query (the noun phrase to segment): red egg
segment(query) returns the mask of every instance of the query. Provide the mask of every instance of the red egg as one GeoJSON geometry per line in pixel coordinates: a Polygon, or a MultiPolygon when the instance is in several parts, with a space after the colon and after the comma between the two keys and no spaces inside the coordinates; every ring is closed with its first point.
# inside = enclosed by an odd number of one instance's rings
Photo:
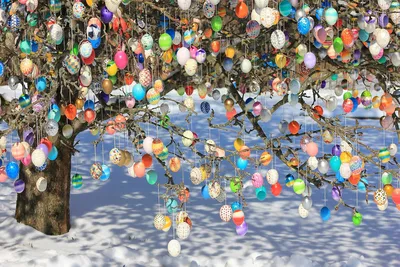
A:
{"type": "Polygon", "coordinates": [[[300,124],[296,121],[294,121],[294,120],[290,122],[288,126],[288,128],[291,134],[297,134],[299,132],[300,128],[300,124]]]}
{"type": "Polygon", "coordinates": [[[94,110],[90,109],[86,109],[84,112],[84,117],[85,121],[89,123],[89,124],[93,122],[95,120],[96,116],[96,114],[94,110]]]}
{"type": "Polygon", "coordinates": [[[282,187],[279,182],[276,183],[271,186],[271,193],[275,196],[279,196],[281,194],[282,188],[282,187]]]}

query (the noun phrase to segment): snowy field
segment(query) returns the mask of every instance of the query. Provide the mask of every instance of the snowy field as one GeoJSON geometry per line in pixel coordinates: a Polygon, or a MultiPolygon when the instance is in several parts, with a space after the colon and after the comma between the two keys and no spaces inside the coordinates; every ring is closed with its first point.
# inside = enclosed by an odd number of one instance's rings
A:
{"type": "MultiPolygon", "coordinates": [[[[249,229],[245,237],[236,235],[234,222],[224,223],[219,217],[220,203],[212,199],[204,200],[200,194],[201,185],[193,186],[189,178],[190,167],[183,165],[183,178],[181,170],[174,176],[178,183],[182,178],[190,188],[191,196],[186,210],[194,224],[189,238],[181,241],[182,250],[179,257],[173,258],[168,255],[167,244],[173,238],[172,227],[167,233],[154,229],[153,219],[158,210],[157,201],[157,186],[148,184],[145,178],[133,178],[128,175],[127,169],[108,163],[108,152],[114,145],[114,137],[109,137],[104,145],[105,163],[111,167],[111,178],[104,182],[92,179],[88,171],[93,160],[93,147],[91,143],[95,138],[88,131],[77,136],[81,141],[78,148],[81,152],[73,161],[73,173],[78,172],[85,178],[82,189],[71,189],[71,217],[72,227],[69,233],[62,236],[46,236],[26,226],[16,223],[13,217],[17,195],[10,180],[0,186],[0,266],[167,266],[309,266],[400,266],[400,213],[390,199],[387,211],[379,211],[374,203],[366,204],[364,194],[358,193],[358,209],[363,215],[363,223],[357,227],[352,224],[352,213],[350,209],[342,207],[337,211],[332,210],[336,204],[327,189],[327,205],[331,210],[331,219],[324,223],[318,214],[324,205],[324,189],[313,189],[313,206],[307,219],[302,219],[297,212],[302,198],[284,185],[285,176],[291,171],[277,160],[276,165],[283,189],[280,197],[273,197],[268,186],[267,200],[258,201],[248,176],[244,191],[248,204],[244,211],[249,229]]],[[[237,133],[206,129],[208,115],[200,113],[200,100],[196,99],[196,109],[199,113],[191,127],[201,138],[211,137],[219,145],[231,150],[237,133]]],[[[304,125],[304,117],[297,118],[299,106],[286,105],[274,113],[272,121],[261,124],[268,134],[277,135],[279,122],[283,119],[290,121],[293,116],[304,125]]],[[[221,102],[206,98],[218,115],[214,123],[226,122],[225,111],[221,102]]],[[[364,135],[365,141],[375,148],[383,146],[382,131],[364,135]]],[[[171,121],[183,126],[188,126],[177,106],[170,103],[171,121]]],[[[354,115],[381,117],[380,110],[365,111],[361,106],[354,115]]],[[[346,192],[343,199],[350,205],[356,205],[357,192],[346,192]]],[[[253,134],[245,137],[248,147],[262,142],[253,134]]],[[[116,137],[117,147],[124,148],[127,142],[122,134],[116,137]]],[[[271,108],[278,98],[268,99],[261,98],[261,102],[271,108]]],[[[227,204],[237,200],[228,185],[227,204]]],[[[155,163],[154,168],[159,171],[159,182],[166,182],[159,165],[155,163]]],[[[223,164],[224,173],[233,175],[233,169],[223,164]]],[[[370,184],[378,185],[379,177],[370,177],[370,184]]],[[[390,145],[393,134],[387,132],[386,145],[390,145]]],[[[101,161],[101,145],[97,150],[97,158],[101,161]]],[[[307,118],[307,129],[315,128],[307,118]]],[[[264,175],[271,166],[259,169],[264,175]]],[[[325,151],[330,151],[332,145],[324,144],[325,151]]],[[[297,137],[294,146],[299,146],[300,137],[297,137]]],[[[149,128],[155,137],[155,129],[149,128]]],[[[204,149],[202,145],[198,145],[199,151],[204,149]]],[[[141,157],[135,153],[135,161],[141,157]]],[[[374,120],[375,125],[379,125],[379,120],[374,120]]],[[[256,172],[248,167],[250,173],[256,172]]],[[[194,157],[191,152],[186,156],[194,157]]],[[[182,99],[175,94],[175,99],[182,99]]]]}

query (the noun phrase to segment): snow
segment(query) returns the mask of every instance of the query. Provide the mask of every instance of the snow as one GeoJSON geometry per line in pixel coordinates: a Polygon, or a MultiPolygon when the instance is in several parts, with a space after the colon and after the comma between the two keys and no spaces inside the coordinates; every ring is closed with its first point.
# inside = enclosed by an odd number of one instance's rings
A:
{"type": "MultiPolygon", "coordinates": [[[[233,222],[223,223],[219,217],[219,209],[222,204],[212,200],[204,200],[200,194],[201,185],[193,186],[188,178],[190,170],[188,164],[183,164],[183,171],[175,174],[176,182],[183,180],[190,187],[191,197],[186,209],[194,225],[189,239],[180,241],[182,248],[180,256],[174,259],[168,255],[167,244],[173,238],[172,227],[169,232],[157,231],[153,225],[153,218],[158,211],[157,198],[157,186],[148,185],[145,178],[130,178],[126,169],[108,163],[108,152],[116,142],[117,147],[125,147],[133,151],[123,134],[107,138],[103,153],[100,145],[97,149],[97,160],[102,161],[102,152],[111,169],[111,178],[104,182],[93,180],[89,174],[90,165],[94,162],[92,141],[96,139],[87,131],[77,136],[81,141],[78,148],[82,153],[73,159],[73,173],[78,172],[85,178],[82,189],[71,189],[71,231],[63,236],[47,236],[27,226],[17,223],[13,218],[16,200],[12,182],[8,181],[0,186],[0,266],[72,266],[226,266],[257,266],[288,267],[331,266],[335,267],[394,266],[399,263],[400,214],[391,201],[386,212],[379,211],[374,203],[366,204],[364,194],[358,192],[358,205],[364,221],[356,228],[351,221],[352,211],[341,206],[338,211],[334,211],[335,202],[327,191],[327,205],[331,210],[331,219],[323,223],[318,213],[324,205],[324,189],[313,189],[313,206],[307,219],[300,218],[297,210],[302,198],[284,185],[284,177],[291,171],[277,160],[275,167],[278,171],[283,189],[281,196],[273,197],[268,186],[267,200],[261,202],[256,199],[254,189],[247,180],[244,191],[248,206],[244,210],[249,229],[245,237],[237,236],[233,222]]],[[[208,130],[205,126],[209,115],[200,113],[199,106],[202,101],[196,96],[196,108],[200,115],[189,126],[175,104],[170,103],[171,121],[192,129],[201,137],[215,140],[217,144],[232,150],[236,132],[230,131],[208,130]]],[[[273,114],[273,121],[261,124],[267,133],[276,136],[279,120],[297,118],[299,106],[286,105],[273,114]]],[[[224,107],[221,102],[207,98],[216,113],[215,123],[226,122],[224,107]]],[[[363,138],[376,149],[382,146],[384,142],[379,134],[366,134],[363,138]]],[[[351,205],[357,205],[357,192],[345,192],[344,199],[351,205]]],[[[362,107],[354,115],[381,116],[381,112],[376,110],[365,111],[362,107]]],[[[254,132],[244,138],[249,147],[260,142],[254,132]]],[[[298,121],[307,123],[307,129],[318,128],[310,119],[301,117],[298,121]]],[[[261,102],[270,107],[278,100],[261,97],[261,102]]],[[[226,203],[230,203],[236,200],[228,185],[226,203]]],[[[233,169],[227,165],[221,165],[224,174],[234,175],[233,169]]],[[[159,165],[155,164],[161,184],[165,181],[159,165]]],[[[377,185],[380,177],[370,177],[370,183],[377,185]]],[[[386,145],[394,135],[388,131],[386,145]]],[[[193,152],[187,152],[187,157],[194,161],[193,152]]],[[[259,169],[264,174],[272,165],[259,169]]],[[[168,140],[159,128],[160,138],[168,140]]],[[[150,127],[150,131],[155,137],[156,129],[150,127]]],[[[135,160],[139,160],[141,156],[134,152],[135,160]]],[[[178,101],[184,98],[171,94],[178,101]]],[[[332,146],[324,144],[325,152],[332,146]]],[[[299,145],[299,138],[295,138],[295,146],[299,145]]],[[[248,167],[250,174],[256,170],[248,167]]],[[[203,151],[203,146],[199,145],[198,149],[203,151]]],[[[341,113],[337,109],[333,115],[341,113]]],[[[378,120],[371,123],[379,124],[378,120]]]]}

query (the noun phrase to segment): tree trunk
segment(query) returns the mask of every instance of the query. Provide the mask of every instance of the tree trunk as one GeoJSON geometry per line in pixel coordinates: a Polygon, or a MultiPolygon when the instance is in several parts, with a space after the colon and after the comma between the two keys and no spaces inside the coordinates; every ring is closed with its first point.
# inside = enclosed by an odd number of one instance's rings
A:
{"type": "MultiPolygon", "coordinates": [[[[39,231],[49,235],[60,235],[68,232],[70,228],[70,211],[69,202],[70,198],[71,156],[71,149],[60,143],[60,136],[55,143],[58,150],[58,157],[53,161],[47,160],[47,168],[42,172],[37,170],[32,163],[27,167],[22,164],[20,166],[19,178],[25,182],[25,189],[22,193],[18,194],[15,217],[17,221],[32,227],[39,231]],[[47,188],[44,192],[40,192],[37,188],[36,183],[41,176],[47,179],[47,188]]],[[[73,144],[73,136],[68,141],[68,145],[73,144]]],[[[63,142],[66,141],[63,137],[63,142]]]]}

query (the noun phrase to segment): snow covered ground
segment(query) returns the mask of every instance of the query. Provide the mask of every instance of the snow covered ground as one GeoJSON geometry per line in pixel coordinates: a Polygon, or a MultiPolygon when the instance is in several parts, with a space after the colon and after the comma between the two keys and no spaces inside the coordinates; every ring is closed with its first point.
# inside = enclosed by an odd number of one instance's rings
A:
{"type": "MultiPolygon", "coordinates": [[[[72,227],[69,233],[62,236],[46,236],[26,226],[19,224],[13,219],[16,197],[12,182],[8,181],[0,186],[0,266],[191,266],[335,266],[400,266],[400,260],[400,214],[391,201],[386,211],[379,211],[374,203],[366,204],[364,194],[358,193],[359,209],[363,216],[363,223],[357,227],[353,226],[351,210],[341,207],[338,212],[333,210],[335,203],[327,190],[327,205],[333,213],[329,221],[323,223],[318,212],[324,205],[324,189],[314,189],[312,197],[314,204],[307,219],[301,219],[297,211],[302,198],[284,185],[285,176],[291,171],[277,160],[276,167],[280,175],[279,181],[283,186],[282,195],[275,197],[269,192],[265,201],[257,201],[251,183],[247,182],[244,191],[249,205],[244,211],[249,229],[244,237],[237,236],[233,222],[223,223],[219,217],[220,203],[214,200],[204,200],[200,194],[201,185],[193,186],[189,178],[190,167],[183,165],[184,175],[179,171],[174,178],[179,182],[182,178],[190,188],[191,196],[186,210],[194,224],[189,239],[181,241],[182,249],[180,256],[174,259],[168,255],[167,244],[173,237],[172,228],[167,233],[154,229],[153,219],[158,210],[157,201],[157,186],[148,184],[145,178],[130,178],[126,169],[108,163],[108,152],[114,145],[114,138],[110,136],[104,146],[105,161],[111,168],[111,178],[104,182],[94,180],[90,177],[89,170],[93,156],[91,141],[95,139],[88,131],[78,136],[81,141],[78,149],[82,152],[73,161],[73,173],[78,172],[85,178],[82,189],[73,189],[71,193],[71,215],[72,227]]],[[[233,140],[237,137],[234,132],[210,131],[205,127],[208,115],[202,114],[199,107],[202,100],[196,99],[196,110],[200,113],[191,127],[201,138],[209,137],[225,148],[233,149],[233,140]]],[[[298,114],[299,106],[285,105],[284,109],[277,110],[271,121],[262,125],[266,132],[274,136],[278,134],[277,126],[282,119],[290,120],[298,114]]],[[[226,121],[224,108],[221,102],[206,98],[218,115],[215,123],[226,121]]],[[[363,136],[375,149],[383,145],[382,132],[363,136]]],[[[171,121],[187,126],[177,106],[171,103],[171,121]]],[[[343,197],[350,205],[356,205],[356,192],[347,192],[343,197]]],[[[253,134],[244,138],[249,147],[261,141],[253,134]]],[[[361,106],[355,115],[372,115],[379,117],[379,111],[365,111],[361,106]]],[[[122,135],[116,138],[117,147],[124,147],[126,141],[122,135]]],[[[228,188],[227,203],[235,201],[234,194],[228,188]]],[[[265,99],[261,101],[271,108],[276,99],[265,99]]],[[[387,132],[386,145],[390,145],[392,134],[387,132]]],[[[232,169],[224,165],[223,172],[233,174],[232,169]]],[[[370,183],[377,185],[379,177],[370,179],[370,183]]],[[[101,145],[97,151],[97,157],[101,162],[101,145]]],[[[163,183],[165,179],[159,170],[159,182],[163,183]]],[[[264,174],[271,166],[259,169],[264,174]]],[[[311,120],[307,119],[307,129],[311,128],[311,120]]],[[[331,145],[324,145],[326,151],[331,149],[331,145]]],[[[295,145],[299,145],[300,138],[296,138],[295,145]]],[[[156,162],[154,169],[161,170],[156,162]]],[[[298,121],[304,124],[304,116],[298,121]]],[[[135,154],[135,159],[139,160],[139,155],[135,154]]],[[[256,171],[248,168],[249,173],[256,171]]],[[[155,134],[155,129],[149,129],[155,134]]],[[[194,156],[188,152],[188,157],[194,156]]]]}

